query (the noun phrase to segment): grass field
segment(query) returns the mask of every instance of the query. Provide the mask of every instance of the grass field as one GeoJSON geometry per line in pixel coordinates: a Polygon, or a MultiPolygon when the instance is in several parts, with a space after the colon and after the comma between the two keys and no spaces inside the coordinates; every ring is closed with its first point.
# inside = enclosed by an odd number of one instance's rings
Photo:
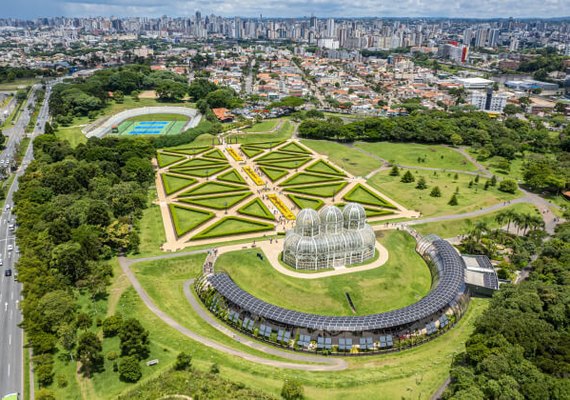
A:
{"type": "Polygon", "coordinates": [[[228,137],[228,143],[233,143],[232,141],[236,136],[239,144],[253,144],[259,142],[272,142],[276,145],[285,140],[290,139],[294,131],[294,127],[291,122],[284,118],[281,119],[267,120],[253,126],[253,127],[243,131],[243,134],[232,135],[228,137]],[[284,121],[280,128],[272,132],[267,132],[267,131],[277,127],[278,121],[284,121]]]}
{"type": "Polygon", "coordinates": [[[23,89],[25,88],[33,85],[40,81],[37,79],[31,78],[29,79],[18,79],[11,82],[6,82],[0,83],[0,91],[11,91],[19,89],[23,89]]]}
{"type": "Polygon", "coordinates": [[[158,153],[157,154],[157,161],[160,168],[165,167],[170,165],[185,158],[183,156],[167,154],[160,152],[158,153]]]}
{"type": "Polygon", "coordinates": [[[323,183],[342,180],[342,177],[326,175],[322,175],[302,172],[291,177],[285,181],[279,184],[282,186],[294,185],[307,184],[314,184],[323,183]]]}
{"type": "Polygon", "coordinates": [[[219,182],[203,182],[203,183],[190,190],[183,193],[182,196],[193,196],[213,194],[218,194],[228,192],[243,191],[245,187],[232,184],[219,182]]]}
{"type": "Polygon", "coordinates": [[[240,146],[241,151],[247,156],[247,157],[252,158],[259,154],[263,152],[263,150],[261,149],[245,146],[240,146]]]}
{"type": "Polygon", "coordinates": [[[331,175],[342,176],[346,176],[345,173],[336,168],[330,164],[322,160],[318,160],[318,161],[310,165],[306,169],[306,171],[331,175]]]}
{"type": "Polygon", "coordinates": [[[281,151],[287,151],[297,153],[306,154],[310,154],[310,151],[305,148],[304,147],[297,144],[298,143],[291,142],[284,146],[278,149],[281,151]]]}
{"type": "Polygon", "coordinates": [[[235,169],[231,169],[231,170],[217,177],[218,180],[233,183],[242,184],[246,184],[246,183],[242,176],[235,169]]]}
{"type": "Polygon", "coordinates": [[[412,143],[401,143],[381,142],[367,143],[357,143],[355,146],[369,153],[376,155],[393,163],[408,166],[419,166],[446,169],[473,171],[477,170],[476,166],[474,165],[458,152],[448,147],[437,145],[428,145],[412,143]]]}
{"type": "Polygon", "coordinates": [[[298,187],[289,187],[285,188],[286,191],[294,193],[304,194],[311,195],[319,197],[333,197],[343,189],[347,184],[347,182],[342,182],[338,183],[333,183],[317,185],[313,185],[298,187]]]}
{"type": "Polygon", "coordinates": [[[360,203],[364,205],[379,206],[379,207],[396,208],[390,203],[381,197],[377,195],[366,187],[360,184],[356,184],[349,192],[344,195],[343,199],[348,201],[360,203]]]}
{"type": "Polygon", "coordinates": [[[153,254],[160,251],[160,246],[166,242],[165,230],[159,205],[153,204],[153,202],[156,198],[156,189],[152,186],[149,190],[149,206],[144,210],[139,223],[139,234],[140,238],[139,255],[142,256],[153,254]]]}
{"type": "Polygon", "coordinates": [[[222,254],[215,265],[218,271],[225,270],[239,286],[253,295],[270,303],[299,311],[329,315],[353,315],[344,293],[349,293],[359,315],[363,315],[387,311],[403,307],[416,302],[427,294],[431,286],[431,276],[427,265],[415,251],[415,240],[404,232],[388,231],[380,240],[390,250],[390,257],[387,263],[379,268],[355,274],[336,276],[321,279],[307,280],[289,277],[276,271],[266,260],[262,261],[257,258],[255,249],[222,254]],[[263,282],[272,282],[268,286],[263,282]]]}
{"type": "Polygon", "coordinates": [[[166,194],[170,195],[175,192],[194,184],[197,180],[190,178],[184,178],[169,174],[162,174],[161,176],[165,190],[166,194]]]}
{"type": "Polygon", "coordinates": [[[266,231],[270,231],[274,229],[274,224],[266,223],[239,217],[229,216],[221,219],[196,235],[191,238],[195,240],[228,236],[266,231]]]}
{"type": "MultiPolygon", "coordinates": [[[[237,357],[209,349],[191,340],[170,328],[147,309],[133,290],[129,288],[120,299],[118,308],[123,314],[136,315],[150,332],[150,337],[159,347],[192,353],[194,369],[207,370],[213,362],[219,364],[221,376],[236,382],[245,382],[248,386],[266,391],[278,397],[285,378],[296,378],[304,385],[306,398],[318,400],[339,399],[369,400],[377,397],[380,392],[385,399],[418,398],[427,399],[442,384],[448,374],[450,364],[454,355],[464,350],[464,344],[473,330],[473,323],[486,307],[489,301],[473,298],[466,314],[457,326],[442,336],[425,345],[406,351],[379,356],[347,359],[349,369],[332,373],[280,370],[277,374],[275,369],[252,363],[237,357]]],[[[183,325],[207,337],[254,354],[258,353],[228,338],[204,322],[189,306],[182,291],[183,282],[199,273],[205,255],[195,255],[136,264],[133,269],[142,285],[158,307],[183,325]]],[[[159,356],[160,362],[153,374],[159,373],[172,364],[172,355],[169,351],[159,356]]],[[[98,391],[96,399],[115,398],[118,392],[98,391]]],[[[117,271],[114,279],[122,279],[122,275],[117,271]]],[[[123,389],[131,386],[122,383],[123,389]]],[[[101,388],[103,383],[95,388],[101,388]]]]}
{"type": "Polygon", "coordinates": [[[381,166],[381,162],[371,156],[362,153],[348,146],[336,142],[315,140],[303,140],[300,142],[315,151],[328,157],[330,160],[343,169],[356,176],[364,176],[380,167],[381,166]]]}
{"type": "Polygon", "coordinates": [[[507,210],[511,210],[518,213],[533,214],[540,215],[536,207],[530,204],[515,204],[507,207],[501,211],[490,213],[479,217],[442,221],[435,223],[430,223],[414,225],[413,228],[423,235],[432,234],[436,234],[443,238],[449,238],[464,234],[466,234],[477,222],[485,222],[490,229],[495,229],[500,227],[495,218],[499,213],[507,210]]]}
{"type": "Polygon", "coordinates": [[[320,199],[316,199],[290,194],[288,194],[289,199],[300,209],[311,208],[317,210],[324,204],[324,201],[320,199]]]}
{"type": "Polygon", "coordinates": [[[295,169],[305,164],[311,160],[311,158],[297,158],[293,160],[283,160],[285,161],[274,160],[262,162],[258,162],[259,165],[262,165],[272,167],[288,169],[295,169]]]}
{"type": "Polygon", "coordinates": [[[266,166],[260,166],[261,171],[272,181],[275,181],[279,179],[288,174],[289,171],[282,169],[273,168],[266,166]]]}
{"type": "Polygon", "coordinates": [[[279,119],[271,119],[269,120],[265,120],[253,125],[252,127],[244,130],[246,132],[265,132],[273,130],[277,125],[280,121],[279,119]]]}
{"type": "Polygon", "coordinates": [[[180,198],[179,201],[190,204],[210,208],[221,210],[229,208],[247,198],[253,194],[249,192],[217,196],[209,196],[197,199],[191,198],[180,198]]]}
{"type": "Polygon", "coordinates": [[[256,198],[252,200],[240,208],[238,211],[241,214],[252,216],[273,221],[275,219],[274,216],[267,207],[262,201],[261,199],[256,197],[256,198]]]}
{"type": "MultiPolygon", "coordinates": [[[[411,170],[417,182],[405,183],[400,182],[401,176],[389,176],[390,171],[380,171],[367,181],[370,185],[407,208],[420,211],[424,217],[463,213],[476,210],[519,197],[520,193],[512,194],[501,192],[491,186],[487,191],[483,190],[486,178],[481,178],[479,184],[469,188],[469,182],[475,179],[473,175],[459,174],[456,181],[454,173],[437,172],[437,177],[432,171],[411,170]],[[424,190],[414,189],[420,176],[425,178],[428,188],[424,190]],[[458,206],[447,205],[455,190],[459,187],[458,200],[458,206]],[[441,197],[431,197],[430,192],[434,186],[438,186],[442,193],[441,197]]],[[[404,170],[400,170],[400,175],[404,175],[404,170]]]]}
{"type": "Polygon", "coordinates": [[[267,154],[256,159],[256,162],[275,161],[285,161],[291,159],[300,159],[304,158],[303,156],[307,157],[306,156],[306,155],[298,153],[291,153],[278,151],[274,151],[267,154]]]}
{"type": "Polygon", "coordinates": [[[172,172],[178,173],[195,177],[209,177],[213,175],[221,172],[229,168],[229,165],[219,164],[215,165],[211,165],[203,168],[180,168],[177,166],[171,169],[172,172]]]}
{"type": "Polygon", "coordinates": [[[189,207],[184,207],[172,204],[168,204],[177,235],[181,236],[209,220],[214,217],[214,214],[210,212],[189,207]]]}

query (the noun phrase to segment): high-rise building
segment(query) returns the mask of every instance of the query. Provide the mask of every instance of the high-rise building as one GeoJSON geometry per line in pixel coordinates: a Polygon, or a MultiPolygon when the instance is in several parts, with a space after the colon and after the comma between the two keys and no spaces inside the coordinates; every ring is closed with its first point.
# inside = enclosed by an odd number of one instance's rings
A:
{"type": "Polygon", "coordinates": [[[316,29],[317,27],[317,17],[313,16],[311,16],[310,21],[310,28],[316,29]]]}
{"type": "Polygon", "coordinates": [[[326,35],[326,36],[330,38],[334,38],[336,36],[335,27],[335,20],[331,18],[327,20],[326,35]]]}
{"type": "Polygon", "coordinates": [[[501,93],[495,94],[492,88],[489,88],[485,91],[472,91],[469,93],[468,100],[473,106],[482,111],[498,112],[502,112],[507,103],[508,96],[501,93]]]}
{"type": "Polygon", "coordinates": [[[477,30],[475,38],[475,47],[485,47],[487,40],[488,32],[488,28],[481,28],[477,30]]]}
{"type": "Polygon", "coordinates": [[[488,42],[488,46],[491,47],[496,47],[498,43],[500,34],[500,31],[497,29],[491,29],[489,32],[488,42]]]}

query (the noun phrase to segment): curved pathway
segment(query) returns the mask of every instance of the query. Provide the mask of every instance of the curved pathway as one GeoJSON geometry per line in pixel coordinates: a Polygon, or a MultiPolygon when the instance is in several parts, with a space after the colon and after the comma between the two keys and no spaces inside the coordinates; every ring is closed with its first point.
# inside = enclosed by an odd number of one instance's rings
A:
{"type": "MultiPolygon", "coordinates": [[[[278,368],[283,368],[307,371],[339,371],[348,368],[347,364],[343,359],[312,356],[277,350],[261,344],[241,335],[237,334],[222,326],[207,313],[199,304],[192,294],[189,287],[193,280],[187,281],[184,285],[184,291],[191,305],[198,314],[212,326],[247,346],[260,351],[290,360],[295,362],[277,361],[250,354],[233,348],[196,333],[181,325],[171,317],[158,308],[144,289],[130,268],[131,263],[149,260],[177,257],[182,254],[160,256],[131,260],[124,257],[119,257],[119,262],[123,272],[127,277],[147,308],[168,325],[187,337],[213,349],[260,364],[278,368]],[[295,363],[296,361],[314,364],[295,363]]],[[[187,252],[186,254],[196,254],[196,252],[187,252]]]]}
{"type": "Polygon", "coordinates": [[[184,126],[183,130],[189,129],[197,126],[201,119],[201,115],[197,109],[180,106],[158,106],[154,107],[143,107],[126,110],[118,113],[108,118],[95,128],[89,129],[92,125],[84,129],[83,132],[87,138],[94,137],[102,137],[110,131],[112,127],[119,124],[129,118],[150,114],[177,114],[187,116],[189,119],[188,123],[184,126]]]}

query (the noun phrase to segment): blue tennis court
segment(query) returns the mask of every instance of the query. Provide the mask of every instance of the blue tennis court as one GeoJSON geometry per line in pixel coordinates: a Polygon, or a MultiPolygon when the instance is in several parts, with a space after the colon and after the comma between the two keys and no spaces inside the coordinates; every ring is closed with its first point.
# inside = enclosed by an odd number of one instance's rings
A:
{"type": "Polygon", "coordinates": [[[118,127],[114,128],[116,134],[123,135],[168,135],[177,134],[181,132],[187,122],[178,120],[168,121],[131,121],[127,120],[122,122],[118,127]]]}
{"type": "Polygon", "coordinates": [[[168,126],[170,122],[166,121],[141,121],[136,123],[132,130],[129,131],[128,134],[133,135],[156,135],[161,134],[164,129],[168,126]]]}

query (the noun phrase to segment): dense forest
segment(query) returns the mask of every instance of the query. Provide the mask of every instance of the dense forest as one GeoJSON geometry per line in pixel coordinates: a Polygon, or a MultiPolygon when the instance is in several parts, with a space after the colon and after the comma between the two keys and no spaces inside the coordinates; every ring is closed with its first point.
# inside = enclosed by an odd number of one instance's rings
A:
{"type": "Polygon", "coordinates": [[[500,399],[519,400],[570,399],[570,222],[559,226],[554,237],[544,243],[538,258],[534,263],[528,280],[516,286],[504,286],[494,296],[489,307],[477,321],[474,332],[466,344],[466,351],[455,358],[451,372],[452,381],[443,399],[500,399]]]}
{"type": "MultiPolygon", "coordinates": [[[[51,385],[54,379],[53,365],[56,354],[75,359],[81,362],[83,374],[89,375],[102,366],[101,341],[92,329],[102,322],[92,321],[91,316],[82,311],[79,301],[80,297],[93,301],[105,297],[112,272],[108,260],[119,253],[136,252],[139,242],[137,223],[147,203],[148,188],[154,175],[150,160],[154,152],[149,142],[140,140],[92,139],[74,149],[53,135],[46,134],[34,139],[34,159],[20,179],[19,189],[15,194],[14,212],[18,226],[17,242],[20,250],[20,258],[17,265],[20,280],[23,284],[24,299],[21,304],[24,320],[22,325],[26,331],[27,345],[33,349],[33,362],[36,378],[42,388],[51,385]]],[[[148,338],[136,320],[125,320],[130,331],[134,330],[142,342],[135,352],[144,358],[148,338]]],[[[131,349],[125,348],[125,355],[133,356],[131,349]]],[[[126,338],[130,333],[121,331],[126,338]]]]}
{"type": "Polygon", "coordinates": [[[481,112],[468,112],[458,111],[451,113],[440,111],[421,111],[417,110],[406,116],[391,118],[367,118],[343,125],[342,120],[338,121],[329,119],[307,119],[299,125],[299,136],[304,138],[349,141],[359,140],[366,141],[382,141],[432,143],[456,145],[468,145],[478,150],[479,157],[483,160],[493,156],[499,156],[508,160],[512,160],[532,151],[533,156],[527,158],[525,181],[531,189],[539,191],[548,190],[555,192],[570,186],[570,126],[561,132],[558,138],[553,138],[540,121],[530,122],[522,121],[515,118],[507,118],[504,122],[496,120],[481,112]],[[556,155],[556,159],[547,156],[548,152],[556,155]]]}
{"type": "Polygon", "coordinates": [[[34,78],[37,76],[43,76],[52,75],[54,73],[46,70],[40,70],[22,67],[18,67],[0,66],[0,83],[11,82],[17,80],[17,79],[34,78]]]}

